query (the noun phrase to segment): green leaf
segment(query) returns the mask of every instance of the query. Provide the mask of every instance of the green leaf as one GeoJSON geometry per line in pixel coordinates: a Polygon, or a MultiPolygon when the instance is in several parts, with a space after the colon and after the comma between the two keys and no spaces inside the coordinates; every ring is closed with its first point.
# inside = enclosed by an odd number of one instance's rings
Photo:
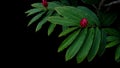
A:
{"type": "Polygon", "coordinates": [[[117,17],[117,13],[109,12],[110,13],[107,12],[105,13],[101,13],[101,21],[103,26],[110,26],[113,22],[114,24],[114,20],[115,21],[117,17]]]}
{"type": "Polygon", "coordinates": [[[66,18],[71,19],[76,23],[79,23],[80,19],[78,16],[78,13],[80,13],[78,9],[74,7],[66,6],[62,7],[56,7],[55,9],[57,12],[59,14],[66,18]]]}
{"type": "Polygon", "coordinates": [[[102,56],[105,50],[105,49],[107,42],[107,38],[106,40],[107,36],[103,29],[101,31],[101,41],[100,46],[98,51],[98,55],[101,56],[102,56]]]}
{"type": "Polygon", "coordinates": [[[62,31],[66,30],[66,29],[70,27],[68,26],[62,26],[62,31]]]}
{"type": "Polygon", "coordinates": [[[115,36],[108,36],[107,38],[107,42],[115,41],[116,40],[120,40],[120,38],[119,38],[115,36]]]}
{"type": "Polygon", "coordinates": [[[115,55],[115,60],[118,62],[120,62],[120,45],[116,48],[115,55]]]}
{"type": "Polygon", "coordinates": [[[25,12],[26,14],[27,12],[27,16],[29,16],[39,12],[44,11],[41,9],[40,9],[35,8],[31,9],[25,12]]]}
{"type": "Polygon", "coordinates": [[[100,22],[99,21],[96,15],[89,9],[85,7],[81,6],[80,6],[77,8],[69,6],[65,6],[63,7],[57,7],[54,9],[58,12],[57,13],[61,15],[65,18],[71,19],[76,23],[79,25],[80,20],[83,18],[87,18],[90,25],[97,24],[98,26],[100,22]]]}
{"type": "Polygon", "coordinates": [[[44,19],[39,22],[36,28],[36,32],[40,30],[42,28],[43,24],[45,24],[47,21],[47,17],[44,18],[44,19]]]}
{"type": "Polygon", "coordinates": [[[83,3],[84,1],[84,3],[92,5],[93,4],[97,4],[102,0],[82,0],[83,3]]]}
{"type": "Polygon", "coordinates": [[[40,13],[33,17],[28,24],[28,26],[29,26],[37,20],[41,18],[40,17],[46,12],[41,12],[43,13],[40,13]]]}
{"type": "Polygon", "coordinates": [[[116,40],[114,41],[113,41],[107,44],[106,47],[107,48],[113,47],[118,44],[120,43],[120,40],[116,40]]]}
{"type": "Polygon", "coordinates": [[[49,28],[48,29],[48,35],[49,37],[54,30],[56,26],[56,24],[50,24],[49,28]]]}
{"type": "Polygon", "coordinates": [[[72,28],[68,28],[60,33],[59,36],[60,37],[64,36],[68,34],[78,28],[79,27],[70,27],[72,28]]]}
{"type": "Polygon", "coordinates": [[[75,39],[78,35],[80,31],[81,30],[78,30],[74,32],[67,37],[61,44],[58,49],[58,52],[61,52],[62,51],[70,45],[75,39]]]}
{"type": "Polygon", "coordinates": [[[117,36],[120,37],[120,32],[113,28],[104,28],[104,31],[109,35],[117,36]]]}
{"type": "Polygon", "coordinates": [[[47,21],[48,17],[50,17],[53,13],[54,11],[52,9],[51,11],[47,11],[49,12],[45,15],[48,15],[42,19],[38,24],[36,28],[36,32],[40,30],[42,28],[43,24],[45,24],[47,21]]]}
{"type": "Polygon", "coordinates": [[[88,33],[88,37],[86,37],[86,39],[84,43],[78,53],[76,57],[77,61],[77,63],[80,63],[85,59],[89,52],[93,42],[94,36],[94,32],[95,34],[94,29],[95,28],[90,28],[88,33]]]}
{"type": "Polygon", "coordinates": [[[63,18],[59,16],[52,16],[48,18],[48,22],[49,21],[54,24],[57,24],[65,26],[78,26],[74,21],[69,19],[63,18]]]}
{"type": "Polygon", "coordinates": [[[94,22],[93,25],[94,23],[99,26],[100,24],[100,22],[97,16],[93,11],[86,7],[82,6],[78,6],[79,10],[82,10],[85,14],[86,17],[91,24],[93,24],[90,22],[94,22]]]}
{"type": "Polygon", "coordinates": [[[54,2],[48,2],[48,9],[51,10],[52,9],[53,11],[55,7],[60,7],[60,5],[54,2]]]}
{"type": "Polygon", "coordinates": [[[117,17],[117,14],[115,13],[109,13],[107,17],[107,18],[104,19],[105,23],[102,24],[105,25],[109,26],[114,23],[117,17]]]}
{"type": "Polygon", "coordinates": [[[86,28],[82,30],[77,37],[73,42],[69,48],[67,50],[65,57],[66,61],[67,61],[73,58],[78,52],[81,47],[82,46],[87,34],[87,28],[86,28]]]}
{"type": "Polygon", "coordinates": [[[101,32],[99,28],[97,27],[96,27],[94,40],[91,48],[87,57],[89,62],[93,60],[93,59],[96,55],[99,49],[101,38],[101,32]]]}
{"type": "Polygon", "coordinates": [[[33,7],[38,8],[44,8],[42,4],[43,3],[34,3],[30,5],[33,7]]]}
{"type": "MultiPolygon", "coordinates": [[[[59,7],[60,5],[54,2],[48,2],[48,9],[51,10],[52,9],[53,11],[55,7],[59,7]]],[[[35,3],[31,4],[32,7],[39,8],[44,8],[45,10],[45,7],[41,4],[43,3],[35,3]]]]}

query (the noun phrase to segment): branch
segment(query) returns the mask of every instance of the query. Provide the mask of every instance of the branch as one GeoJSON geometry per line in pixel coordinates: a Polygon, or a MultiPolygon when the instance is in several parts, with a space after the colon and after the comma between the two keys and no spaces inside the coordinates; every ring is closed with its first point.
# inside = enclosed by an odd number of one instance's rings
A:
{"type": "Polygon", "coordinates": [[[120,2],[120,0],[116,0],[118,1],[113,1],[107,4],[104,5],[106,6],[110,6],[114,4],[119,4],[120,2]]]}
{"type": "Polygon", "coordinates": [[[100,10],[105,0],[101,0],[100,4],[99,2],[98,10],[100,10]]]}

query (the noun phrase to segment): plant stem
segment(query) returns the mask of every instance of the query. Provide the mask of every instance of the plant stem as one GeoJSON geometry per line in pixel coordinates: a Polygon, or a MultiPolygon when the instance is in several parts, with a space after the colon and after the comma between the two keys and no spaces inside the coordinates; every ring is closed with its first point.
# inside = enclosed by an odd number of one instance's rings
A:
{"type": "Polygon", "coordinates": [[[101,0],[101,2],[99,4],[97,9],[96,10],[96,11],[99,16],[99,12],[105,0],[101,0]]]}
{"type": "Polygon", "coordinates": [[[100,1],[98,8],[98,12],[100,10],[105,0],[101,0],[101,3],[100,1]]]}
{"type": "Polygon", "coordinates": [[[119,4],[120,2],[120,0],[116,0],[118,1],[113,1],[107,4],[104,5],[106,6],[110,6],[114,4],[119,4]]]}

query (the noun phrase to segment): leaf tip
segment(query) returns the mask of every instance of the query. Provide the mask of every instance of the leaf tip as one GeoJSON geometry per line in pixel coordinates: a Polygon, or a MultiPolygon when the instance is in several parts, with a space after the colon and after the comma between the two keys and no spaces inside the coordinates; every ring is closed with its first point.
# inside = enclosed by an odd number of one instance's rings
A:
{"type": "Polygon", "coordinates": [[[65,61],[69,61],[70,59],[66,57],[65,56],[65,61]]]}
{"type": "Polygon", "coordinates": [[[26,14],[29,12],[26,12],[28,11],[24,12],[26,14]]]}
{"type": "Polygon", "coordinates": [[[27,24],[27,27],[31,26],[29,25],[31,24],[27,24]]]}
{"type": "Polygon", "coordinates": [[[38,32],[40,30],[36,28],[35,32],[38,32]]]}
{"type": "Polygon", "coordinates": [[[76,58],[77,63],[81,63],[84,59],[77,57],[76,58]]]}
{"type": "Polygon", "coordinates": [[[57,51],[58,53],[62,51],[63,50],[59,47],[57,51]]]}
{"type": "Polygon", "coordinates": [[[47,35],[50,36],[51,34],[49,30],[48,29],[47,35]]]}
{"type": "Polygon", "coordinates": [[[88,61],[89,62],[91,62],[93,60],[89,58],[88,61]]]}
{"type": "Polygon", "coordinates": [[[58,37],[61,37],[61,34],[59,34],[58,37]]]}
{"type": "Polygon", "coordinates": [[[72,59],[72,57],[71,57],[66,53],[65,57],[65,61],[68,61],[72,59]]]}
{"type": "Polygon", "coordinates": [[[77,64],[81,63],[81,62],[77,60],[77,64]]]}
{"type": "Polygon", "coordinates": [[[59,53],[60,51],[58,48],[57,52],[59,53]]]}
{"type": "Polygon", "coordinates": [[[50,34],[47,35],[50,36],[50,34]]]}

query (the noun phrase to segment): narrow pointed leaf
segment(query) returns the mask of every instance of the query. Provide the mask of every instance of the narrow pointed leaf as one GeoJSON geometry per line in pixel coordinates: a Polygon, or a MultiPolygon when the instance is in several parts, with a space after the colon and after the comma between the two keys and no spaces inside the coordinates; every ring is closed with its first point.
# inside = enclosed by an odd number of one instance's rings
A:
{"type": "Polygon", "coordinates": [[[116,40],[120,40],[120,38],[119,38],[115,36],[108,36],[107,38],[107,42],[115,41],[116,40]]]}
{"type": "Polygon", "coordinates": [[[33,14],[41,11],[40,9],[34,8],[29,10],[28,10],[24,13],[29,13],[33,14]]]}
{"type": "Polygon", "coordinates": [[[48,2],[48,7],[49,11],[50,9],[54,10],[55,7],[60,7],[60,5],[54,2],[48,2]]]}
{"type": "Polygon", "coordinates": [[[103,29],[101,31],[101,41],[100,46],[98,51],[98,55],[101,56],[102,56],[103,52],[104,53],[107,42],[107,38],[106,40],[107,36],[103,29]]]}
{"type": "Polygon", "coordinates": [[[27,12],[27,16],[29,16],[39,12],[44,11],[41,9],[33,8],[35,9],[31,9],[25,12],[26,14],[27,12]]]}
{"type": "Polygon", "coordinates": [[[120,32],[113,28],[104,28],[104,30],[107,34],[116,36],[120,37],[120,32]]]}
{"type": "Polygon", "coordinates": [[[80,63],[85,59],[89,52],[93,42],[94,36],[94,28],[90,28],[88,33],[88,37],[86,37],[86,41],[85,39],[84,43],[78,53],[76,57],[77,61],[77,63],[80,63]]]}
{"type": "Polygon", "coordinates": [[[93,43],[88,55],[87,58],[89,62],[93,60],[93,59],[96,55],[99,49],[101,38],[101,32],[99,28],[97,27],[95,31],[95,35],[93,43]]]}
{"type": "Polygon", "coordinates": [[[120,45],[118,45],[117,49],[116,47],[115,56],[115,60],[118,62],[120,62],[120,45]]]}
{"type": "MultiPolygon", "coordinates": [[[[54,2],[48,2],[48,7],[47,7],[50,11],[50,9],[54,9],[55,7],[59,7],[60,5],[54,2]]],[[[31,4],[32,7],[39,8],[44,8],[45,10],[45,7],[41,4],[43,3],[35,3],[31,4]]]]}
{"type": "Polygon", "coordinates": [[[43,8],[43,7],[42,3],[34,3],[30,5],[33,7],[38,8],[43,8]]]}
{"type": "Polygon", "coordinates": [[[60,17],[61,16],[52,16],[48,18],[48,22],[49,21],[54,24],[57,24],[65,26],[78,26],[78,24],[77,24],[72,20],[60,17]]]}
{"type": "Polygon", "coordinates": [[[36,32],[40,30],[42,28],[43,24],[45,24],[47,21],[47,17],[44,18],[44,19],[39,22],[36,28],[36,32]]]}
{"type": "Polygon", "coordinates": [[[65,6],[63,7],[56,7],[55,9],[57,12],[59,14],[66,18],[71,19],[75,21],[75,23],[78,23],[79,25],[79,21],[83,18],[87,18],[89,22],[90,26],[92,24],[97,24],[95,23],[99,24],[99,19],[98,21],[97,17],[92,11],[85,7],[81,6],[78,8],[73,7],[69,6],[65,6]],[[87,11],[86,12],[86,10],[87,10],[87,11]],[[92,14],[91,15],[91,13],[92,13],[92,14]]]}
{"type": "Polygon", "coordinates": [[[117,14],[112,13],[111,12],[106,20],[105,18],[105,22],[104,25],[110,26],[113,22],[114,24],[114,22],[117,18],[117,14]]]}
{"type": "Polygon", "coordinates": [[[101,11],[100,15],[101,13],[101,21],[103,26],[110,26],[113,22],[114,24],[114,20],[115,21],[117,17],[117,13],[112,12],[108,13],[109,12],[105,13],[102,13],[101,11]]]}
{"type": "Polygon", "coordinates": [[[69,46],[70,46],[71,43],[75,40],[78,35],[80,31],[81,30],[78,30],[74,32],[67,37],[61,44],[58,49],[58,52],[61,52],[62,51],[69,46]]]}
{"type": "Polygon", "coordinates": [[[39,19],[40,19],[40,17],[46,12],[41,12],[43,13],[40,13],[33,17],[28,24],[28,26],[29,26],[33,23],[39,19]]]}
{"type": "Polygon", "coordinates": [[[73,58],[77,53],[81,47],[82,46],[87,34],[87,28],[86,28],[82,30],[74,41],[71,45],[67,50],[65,57],[66,61],[67,61],[73,58]]]}
{"type": "Polygon", "coordinates": [[[47,21],[48,17],[50,17],[54,11],[48,11],[47,15],[46,13],[47,16],[42,19],[38,24],[36,28],[36,32],[40,30],[42,28],[43,24],[45,24],[47,21]]]}
{"type": "Polygon", "coordinates": [[[78,9],[73,7],[66,6],[64,7],[58,7],[54,9],[57,11],[58,15],[59,14],[66,18],[71,19],[75,21],[75,23],[79,23],[79,22],[82,17],[83,16],[78,17],[78,13],[80,13],[78,9]]]}
{"type": "Polygon", "coordinates": [[[48,35],[49,37],[54,30],[56,26],[56,24],[50,24],[49,28],[48,29],[48,35]]]}
{"type": "Polygon", "coordinates": [[[60,37],[64,36],[68,34],[78,28],[79,27],[71,27],[73,28],[68,28],[60,33],[59,36],[60,37]]]}
{"type": "Polygon", "coordinates": [[[106,47],[107,48],[113,47],[118,44],[120,43],[120,40],[116,40],[114,41],[113,41],[107,44],[106,47]]]}
{"type": "Polygon", "coordinates": [[[66,29],[70,27],[66,26],[62,26],[62,31],[66,30],[66,29]]]}

